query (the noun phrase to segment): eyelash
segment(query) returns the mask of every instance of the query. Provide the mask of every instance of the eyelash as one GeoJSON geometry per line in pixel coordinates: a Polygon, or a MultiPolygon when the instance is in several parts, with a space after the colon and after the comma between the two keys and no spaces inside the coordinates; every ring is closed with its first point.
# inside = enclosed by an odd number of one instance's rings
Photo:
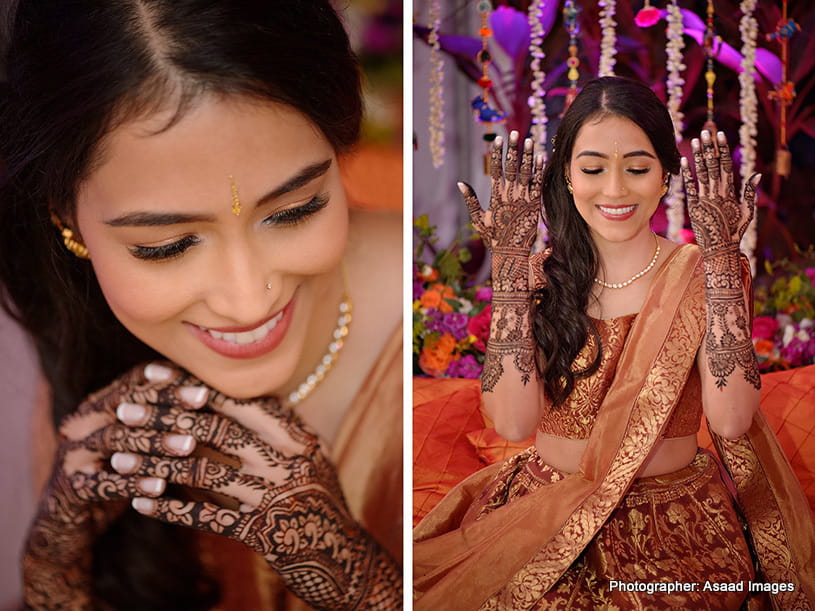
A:
{"type": "MultiPolygon", "coordinates": [[[[264,225],[293,226],[300,224],[324,208],[329,202],[329,194],[321,194],[313,198],[303,205],[295,208],[288,208],[271,215],[262,221],[264,225]]],[[[189,235],[169,244],[154,247],[136,246],[131,247],[131,252],[134,257],[147,261],[166,261],[179,257],[191,247],[199,243],[201,239],[194,235],[189,235]]]]}
{"type": "MultiPolygon", "coordinates": [[[[630,173],[636,175],[642,175],[647,173],[651,170],[649,168],[641,169],[632,168],[627,170],[630,173]]],[[[582,173],[590,175],[598,175],[603,171],[602,167],[597,169],[582,169],[582,173]]]]}

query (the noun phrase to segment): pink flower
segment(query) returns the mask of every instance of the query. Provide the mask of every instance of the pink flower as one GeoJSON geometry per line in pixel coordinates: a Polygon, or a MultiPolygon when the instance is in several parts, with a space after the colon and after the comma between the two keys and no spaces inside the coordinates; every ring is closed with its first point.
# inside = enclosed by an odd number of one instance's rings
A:
{"type": "Polygon", "coordinates": [[[759,316],[754,319],[752,337],[757,339],[772,340],[779,329],[779,322],[774,317],[766,316],[759,316]]]}
{"type": "Polygon", "coordinates": [[[492,291],[491,287],[486,287],[481,287],[475,291],[475,299],[482,301],[487,301],[487,302],[491,301],[492,297],[492,291]]]}
{"type": "Polygon", "coordinates": [[[488,305],[484,310],[469,320],[467,326],[469,333],[476,337],[476,341],[473,342],[473,346],[483,353],[486,349],[486,341],[489,335],[490,320],[491,314],[491,305],[488,305]]]}
{"type": "Polygon", "coordinates": [[[639,10],[635,17],[635,22],[637,26],[642,28],[649,27],[657,23],[660,18],[660,11],[657,7],[652,7],[647,4],[640,10],[639,10]]]}
{"type": "Polygon", "coordinates": [[[815,285],[815,268],[806,268],[805,271],[806,274],[809,278],[814,287],[815,285]]]}

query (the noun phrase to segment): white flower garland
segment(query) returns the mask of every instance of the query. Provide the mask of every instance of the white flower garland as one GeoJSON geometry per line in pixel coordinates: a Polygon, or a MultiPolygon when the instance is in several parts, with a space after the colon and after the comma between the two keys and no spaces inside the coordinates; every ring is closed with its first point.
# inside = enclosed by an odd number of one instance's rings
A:
{"type": "MultiPolygon", "coordinates": [[[[743,0],[740,4],[742,15],[739,26],[743,46],[742,51],[741,73],[739,74],[740,94],[740,115],[742,123],[739,130],[739,139],[741,147],[740,175],[743,186],[755,171],[757,124],[757,99],[755,87],[755,60],[758,25],[753,15],[756,5],[756,0],[743,0]]],[[[757,214],[755,214],[741,241],[741,249],[749,259],[753,276],[756,272],[755,250],[757,239],[757,214]]]]}
{"type": "Polygon", "coordinates": [[[444,77],[443,70],[443,61],[440,50],[439,33],[441,22],[440,0],[432,0],[429,6],[429,29],[428,42],[431,48],[430,53],[430,82],[429,105],[430,109],[429,122],[429,144],[434,168],[440,168],[444,162],[444,130],[443,91],[442,86],[444,77]]]}
{"type": "Polygon", "coordinates": [[[614,70],[616,50],[616,23],[614,19],[616,8],[616,0],[600,0],[599,4],[602,8],[600,15],[599,23],[602,29],[601,50],[599,63],[598,76],[615,76],[614,70]]]}
{"type": "MultiPolygon", "coordinates": [[[[681,11],[676,0],[667,5],[667,41],[666,45],[667,65],[667,90],[668,98],[667,105],[674,127],[674,134],[677,143],[681,142],[684,125],[684,116],[680,109],[685,81],[681,73],[686,67],[683,63],[683,50],[685,46],[683,36],[684,30],[681,11]]],[[[666,216],[668,220],[667,237],[674,242],[680,241],[680,233],[684,226],[685,217],[684,212],[684,193],[681,176],[675,174],[671,180],[670,189],[665,201],[667,206],[666,216]]]]}
{"type": "Polygon", "coordinates": [[[545,0],[535,0],[529,5],[528,20],[530,31],[530,54],[532,58],[531,67],[533,78],[528,104],[531,109],[532,123],[531,131],[533,140],[538,146],[546,162],[547,127],[548,119],[546,115],[545,98],[546,92],[543,87],[545,73],[542,68],[542,63],[545,56],[542,47],[545,33],[542,22],[543,13],[545,6],[545,0]]]}

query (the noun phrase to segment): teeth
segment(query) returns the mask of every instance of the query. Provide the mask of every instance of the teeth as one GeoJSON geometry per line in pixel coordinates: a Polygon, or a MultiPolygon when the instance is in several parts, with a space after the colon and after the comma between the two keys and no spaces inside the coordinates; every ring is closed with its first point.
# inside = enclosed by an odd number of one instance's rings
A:
{"type": "Polygon", "coordinates": [[[249,344],[264,339],[270,330],[277,326],[282,317],[283,313],[282,311],[262,325],[250,331],[234,333],[232,332],[225,333],[201,327],[199,328],[209,333],[212,337],[236,344],[241,345],[249,344]]]}
{"type": "Polygon", "coordinates": [[[633,205],[624,207],[620,208],[610,208],[602,206],[599,206],[600,210],[607,214],[612,215],[616,215],[621,216],[629,213],[635,209],[637,205],[633,205]]]}

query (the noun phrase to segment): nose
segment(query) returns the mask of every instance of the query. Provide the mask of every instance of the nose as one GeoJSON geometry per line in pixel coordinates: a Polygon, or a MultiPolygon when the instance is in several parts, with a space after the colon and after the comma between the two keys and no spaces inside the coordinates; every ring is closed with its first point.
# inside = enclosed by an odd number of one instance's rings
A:
{"type": "Polygon", "coordinates": [[[235,242],[217,256],[208,281],[206,301],[209,308],[225,320],[238,326],[251,325],[268,316],[281,295],[282,277],[264,262],[268,260],[267,254],[252,248],[249,242],[235,242]]]}
{"type": "Polygon", "coordinates": [[[610,171],[604,185],[604,194],[610,197],[619,197],[627,194],[628,190],[625,184],[625,178],[622,171],[610,171]]]}

